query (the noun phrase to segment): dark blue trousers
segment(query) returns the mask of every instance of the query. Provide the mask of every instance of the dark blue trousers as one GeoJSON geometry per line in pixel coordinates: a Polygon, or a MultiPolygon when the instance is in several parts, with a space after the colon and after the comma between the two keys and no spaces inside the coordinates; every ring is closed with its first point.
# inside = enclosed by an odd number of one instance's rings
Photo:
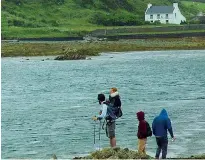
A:
{"type": "Polygon", "coordinates": [[[168,144],[168,140],[167,136],[165,137],[156,137],[156,141],[158,146],[156,153],[155,158],[159,159],[159,157],[162,150],[162,159],[166,159],[167,151],[168,144]]]}

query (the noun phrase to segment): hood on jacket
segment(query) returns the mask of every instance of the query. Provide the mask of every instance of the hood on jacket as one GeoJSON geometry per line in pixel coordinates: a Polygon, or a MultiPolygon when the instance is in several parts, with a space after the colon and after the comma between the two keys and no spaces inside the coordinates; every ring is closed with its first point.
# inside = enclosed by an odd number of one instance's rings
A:
{"type": "Polygon", "coordinates": [[[110,95],[111,98],[118,96],[119,96],[119,92],[115,92],[111,94],[110,95]]]}
{"type": "Polygon", "coordinates": [[[141,121],[145,119],[144,116],[144,112],[141,111],[136,113],[137,115],[138,120],[141,121]]]}
{"type": "Polygon", "coordinates": [[[162,109],[161,113],[158,115],[161,117],[168,118],[168,115],[166,110],[164,109],[162,109]]]}

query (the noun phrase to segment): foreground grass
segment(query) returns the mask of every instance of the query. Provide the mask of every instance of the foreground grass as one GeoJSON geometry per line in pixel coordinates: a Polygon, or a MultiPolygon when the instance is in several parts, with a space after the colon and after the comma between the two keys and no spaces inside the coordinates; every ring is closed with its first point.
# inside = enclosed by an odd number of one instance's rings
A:
{"type": "Polygon", "coordinates": [[[100,54],[98,53],[105,52],[113,52],[134,51],[157,50],[178,50],[201,49],[205,49],[205,37],[194,37],[190,38],[185,38],[177,39],[179,38],[156,39],[148,39],[126,40],[113,41],[91,42],[79,42],[75,41],[69,42],[58,42],[54,43],[50,42],[46,43],[47,42],[37,43],[23,43],[19,42],[15,43],[2,42],[2,57],[28,56],[47,56],[56,55],[71,54],[75,54],[77,50],[77,52],[82,55],[91,56],[96,56],[100,54]]]}
{"type": "MultiPolygon", "coordinates": [[[[154,158],[148,155],[139,154],[137,151],[130,150],[127,148],[122,149],[122,148],[117,147],[115,148],[104,148],[104,149],[100,151],[96,151],[87,156],[83,157],[76,157],[73,159],[154,159],[154,158]]],[[[167,159],[205,159],[205,154],[201,154],[203,155],[198,155],[189,157],[169,158],[167,159]]]]}
{"type": "Polygon", "coordinates": [[[85,157],[76,157],[73,159],[151,159],[152,157],[148,155],[144,155],[138,154],[138,152],[127,149],[129,148],[122,149],[118,147],[116,148],[104,148],[103,150],[94,152],[89,155],[85,157]]]}

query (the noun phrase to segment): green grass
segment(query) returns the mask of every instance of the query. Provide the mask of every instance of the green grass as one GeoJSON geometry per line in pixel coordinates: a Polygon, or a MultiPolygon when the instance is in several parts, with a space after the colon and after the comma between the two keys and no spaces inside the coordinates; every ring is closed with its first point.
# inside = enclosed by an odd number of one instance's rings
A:
{"type": "MultiPolygon", "coordinates": [[[[88,156],[84,157],[74,157],[74,159],[154,159],[154,158],[148,155],[142,154],[140,154],[136,151],[130,150],[127,148],[121,148],[118,147],[114,148],[105,148],[99,151],[96,151],[89,154],[88,156]]],[[[201,154],[203,155],[198,155],[189,157],[187,156],[188,157],[172,158],[166,158],[169,159],[203,159],[205,158],[205,154],[201,154]]]]}
{"type": "MultiPolygon", "coordinates": [[[[101,26],[91,23],[90,20],[93,15],[99,12],[104,14],[111,13],[120,14],[124,13],[135,16],[137,19],[144,20],[144,11],[150,1],[148,0],[111,0],[107,1],[101,0],[91,2],[90,0],[64,0],[64,4],[58,4],[59,0],[37,0],[39,1],[18,0],[8,1],[2,1],[1,19],[2,17],[2,34],[3,38],[9,39],[14,38],[24,38],[47,37],[59,37],[78,36],[97,29],[108,28],[119,28],[119,26],[109,27],[101,26]]],[[[172,5],[173,0],[163,0],[159,1],[157,0],[153,0],[152,3],[154,5],[172,5]]],[[[195,13],[196,11],[188,10],[191,8],[184,3],[180,4],[180,9],[184,10],[185,16],[191,13],[195,13]]],[[[141,26],[144,27],[154,27],[152,26],[141,26]]]]}
{"type": "Polygon", "coordinates": [[[197,2],[183,1],[180,2],[185,6],[190,8],[190,10],[197,10],[199,12],[204,12],[205,14],[205,3],[197,2]]]}

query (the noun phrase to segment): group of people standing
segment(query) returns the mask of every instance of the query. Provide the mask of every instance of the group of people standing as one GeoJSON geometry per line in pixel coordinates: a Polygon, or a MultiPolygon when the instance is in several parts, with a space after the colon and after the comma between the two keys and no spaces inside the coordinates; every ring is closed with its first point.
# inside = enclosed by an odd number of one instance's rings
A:
{"type": "MultiPolygon", "coordinates": [[[[145,113],[142,111],[137,112],[136,114],[139,121],[137,136],[138,138],[138,153],[141,154],[146,154],[146,148],[147,138],[153,135],[156,137],[157,148],[155,158],[159,159],[160,154],[162,151],[162,159],[166,159],[168,143],[168,140],[167,131],[169,132],[172,138],[172,141],[176,140],[175,139],[172,128],[171,122],[165,109],[162,109],[161,113],[153,119],[152,126],[151,128],[149,124],[145,119],[145,113]]],[[[94,116],[92,119],[95,121],[104,119],[106,124],[106,129],[105,127],[107,137],[110,139],[110,145],[112,148],[116,147],[116,143],[115,132],[116,125],[115,123],[116,119],[122,116],[121,106],[121,102],[119,94],[117,88],[111,88],[110,91],[109,100],[106,100],[105,95],[103,94],[98,94],[98,100],[101,107],[100,111],[98,116],[94,116]],[[115,115],[115,118],[113,118],[113,115],[115,115]],[[114,111],[111,109],[115,108],[114,111]]]]}

